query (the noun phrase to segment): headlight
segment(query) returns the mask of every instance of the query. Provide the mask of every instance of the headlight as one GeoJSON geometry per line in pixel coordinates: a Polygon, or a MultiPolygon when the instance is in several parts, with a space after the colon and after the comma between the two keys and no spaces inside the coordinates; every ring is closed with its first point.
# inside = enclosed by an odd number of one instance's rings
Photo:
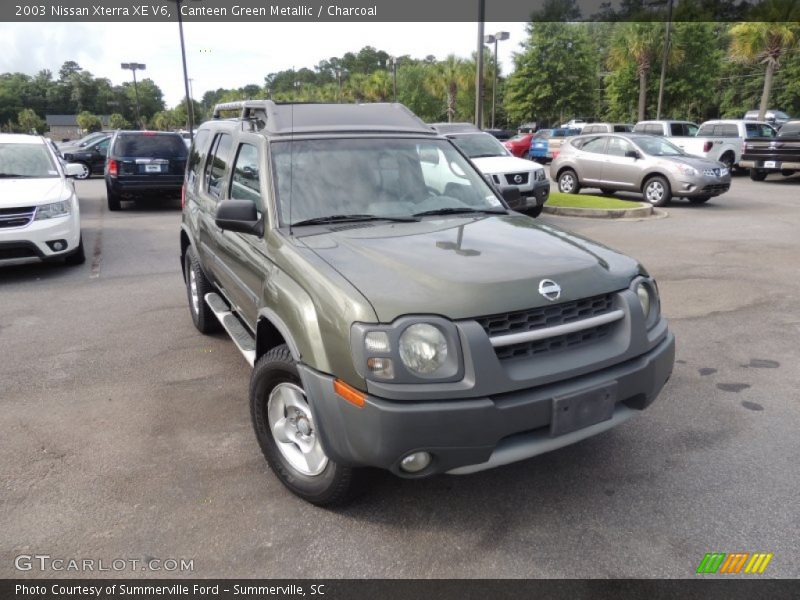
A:
{"type": "Polygon", "coordinates": [[[648,327],[652,326],[657,321],[660,308],[660,303],[657,288],[654,280],[641,280],[636,286],[635,290],[643,312],[648,327]]]}
{"type": "Polygon", "coordinates": [[[412,325],[405,330],[400,337],[399,344],[400,357],[404,365],[412,372],[423,375],[431,374],[443,366],[447,358],[448,350],[447,342],[443,334],[436,326],[421,323],[412,325]]]}
{"type": "Polygon", "coordinates": [[[545,174],[545,170],[543,169],[539,169],[535,171],[535,180],[538,181],[544,181],[546,177],[545,174]]]}
{"type": "Polygon", "coordinates": [[[674,169],[682,174],[686,176],[694,176],[698,175],[698,171],[691,166],[680,163],[674,163],[674,169]]]}
{"type": "Polygon", "coordinates": [[[41,220],[64,216],[68,215],[71,211],[71,199],[59,202],[37,206],[35,220],[41,220]]]}

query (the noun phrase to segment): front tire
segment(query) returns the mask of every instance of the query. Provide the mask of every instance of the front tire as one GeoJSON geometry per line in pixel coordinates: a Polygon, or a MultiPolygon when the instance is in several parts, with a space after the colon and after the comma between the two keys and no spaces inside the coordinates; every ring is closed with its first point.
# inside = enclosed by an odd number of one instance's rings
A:
{"type": "Polygon", "coordinates": [[[749,173],[751,180],[760,182],[765,180],[767,176],[767,172],[761,169],[750,169],[749,173]]]}
{"type": "Polygon", "coordinates": [[[208,334],[216,331],[221,327],[217,318],[205,301],[206,294],[215,290],[203,271],[193,249],[190,245],[186,250],[184,258],[184,269],[190,313],[195,326],[202,334],[208,334]]]}
{"type": "Polygon", "coordinates": [[[74,177],[80,180],[85,180],[90,177],[92,172],[91,167],[87,163],[79,161],[75,163],[78,164],[82,167],[82,172],[74,177]]]}
{"type": "Polygon", "coordinates": [[[67,256],[64,260],[65,264],[73,266],[84,264],[85,260],[85,252],[83,243],[82,236],[79,239],[79,244],[76,250],[71,254],[67,256]]]}
{"type": "Polygon", "coordinates": [[[256,362],[251,376],[250,391],[251,417],[258,442],[270,467],[282,484],[300,498],[317,505],[341,504],[349,500],[356,491],[360,470],[338,464],[327,456],[321,444],[317,424],[310,409],[295,362],[286,344],[271,349],[256,362]]]}
{"type": "Polygon", "coordinates": [[[647,180],[643,188],[644,199],[653,206],[659,207],[667,204],[671,198],[671,190],[669,182],[663,176],[654,176],[647,180]]]}
{"type": "Polygon", "coordinates": [[[558,189],[561,193],[570,194],[577,194],[580,190],[580,186],[577,174],[572,169],[567,169],[558,175],[558,189]]]}

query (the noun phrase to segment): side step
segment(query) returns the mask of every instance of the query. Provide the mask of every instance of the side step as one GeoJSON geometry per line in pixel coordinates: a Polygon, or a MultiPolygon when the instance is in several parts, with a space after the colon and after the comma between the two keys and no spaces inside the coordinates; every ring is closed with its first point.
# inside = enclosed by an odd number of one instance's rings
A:
{"type": "Polygon", "coordinates": [[[251,367],[255,366],[256,350],[255,340],[238,319],[232,312],[224,300],[216,293],[211,292],[206,294],[204,298],[206,303],[218,319],[221,324],[251,367]]]}

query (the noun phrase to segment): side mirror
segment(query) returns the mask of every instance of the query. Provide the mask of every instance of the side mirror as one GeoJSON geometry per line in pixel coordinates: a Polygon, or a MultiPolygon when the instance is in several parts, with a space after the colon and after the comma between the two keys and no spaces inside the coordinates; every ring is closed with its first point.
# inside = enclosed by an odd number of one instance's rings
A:
{"type": "Polygon", "coordinates": [[[422,147],[419,151],[419,157],[421,162],[438,165],[439,161],[439,153],[437,148],[431,147],[422,147]]]}
{"type": "Polygon", "coordinates": [[[218,206],[215,219],[215,223],[220,229],[249,234],[262,236],[264,232],[263,220],[259,218],[257,210],[254,202],[247,200],[223,200],[218,206]]]}
{"type": "Polygon", "coordinates": [[[629,150],[625,152],[625,157],[636,159],[642,158],[641,157],[638,151],[634,150],[629,150]]]}
{"type": "Polygon", "coordinates": [[[526,202],[523,198],[518,187],[514,186],[500,186],[500,192],[508,207],[513,210],[520,210],[525,208],[526,202]]]}
{"type": "Polygon", "coordinates": [[[79,176],[83,174],[84,169],[83,165],[75,163],[67,163],[65,166],[65,176],[71,178],[79,176]]]}

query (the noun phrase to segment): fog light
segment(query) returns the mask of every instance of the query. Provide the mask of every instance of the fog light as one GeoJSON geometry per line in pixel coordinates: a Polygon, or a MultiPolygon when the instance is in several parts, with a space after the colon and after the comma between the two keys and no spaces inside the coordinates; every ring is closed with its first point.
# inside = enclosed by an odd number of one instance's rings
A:
{"type": "Polygon", "coordinates": [[[431,455],[427,452],[421,451],[423,452],[416,452],[408,455],[402,459],[400,466],[401,470],[410,473],[416,473],[421,471],[428,467],[431,462],[431,455]]]}
{"type": "Polygon", "coordinates": [[[57,252],[65,250],[67,248],[67,244],[66,240],[56,240],[47,242],[48,245],[52,250],[57,252]]]}
{"type": "Polygon", "coordinates": [[[386,358],[372,357],[367,360],[367,366],[370,372],[373,374],[383,378],[390,379],[394,378],[394,371],[392,359],[386,358]]]}

